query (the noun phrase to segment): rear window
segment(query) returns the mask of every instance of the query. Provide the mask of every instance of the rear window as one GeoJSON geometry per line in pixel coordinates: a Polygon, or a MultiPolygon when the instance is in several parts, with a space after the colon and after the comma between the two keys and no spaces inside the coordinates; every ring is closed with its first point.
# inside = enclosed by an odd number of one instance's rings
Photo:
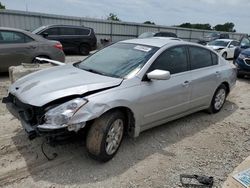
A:
{"type": "Polygon", "coordinates": [[[173,33],[169,32],[159,32],[161,33],[156,33],[155,36],[164,37],[172,37],[177,38],[177,35],[173,33]]]}
{"type": "Polygon", "coordinates": [[[33,41],[33,39],[22,33],[13,31],[0,31],[0,43],[4,44],[15,43],[27,43],[33,41]]]}

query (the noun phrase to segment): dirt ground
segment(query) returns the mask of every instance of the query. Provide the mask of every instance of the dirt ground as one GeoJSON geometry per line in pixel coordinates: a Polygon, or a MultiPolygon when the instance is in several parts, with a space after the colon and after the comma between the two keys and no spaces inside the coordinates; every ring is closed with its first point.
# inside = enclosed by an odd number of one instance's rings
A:
{"type": "MultiPolygon", "coordinates": [[[[49,162],[41,152],[42,139],[38,138],[32,141],[29,141],[19,122],[8,113],[4,105],[0,103],[0,187],[55,187],[105,187],[109,188],[114,187],[164,187],[171,188],[180,187],[179,175],[184,173],[213,176],[215,179],[215,187],[220,187],[227,177],[230,172],[250,154],[250,131],[249,127],[250,123],[249,119],[250,109],[250,79],[242,79],[237,82],[236,87],[230,95],[223,109],[220,113],[214,115],[210,115],[204,112],[199,112],[170,123],[157,127],[142,133],[137,139],[126,138],[114,159],[107,163],[103,164],[96,162],[88,157],[84,145],[84,140],[80,140],[53,147],[45,145],[45,152],[51,157],[54,152],[58,154],[57,158],[49,162]]],[[[7,75],[0,75],[0,99],[6,95],[9,83],[7,75]]]]}

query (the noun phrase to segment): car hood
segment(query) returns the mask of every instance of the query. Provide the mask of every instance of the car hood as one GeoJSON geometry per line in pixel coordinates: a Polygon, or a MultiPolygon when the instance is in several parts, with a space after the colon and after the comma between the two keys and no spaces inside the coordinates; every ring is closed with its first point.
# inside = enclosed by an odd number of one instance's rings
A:
{"type": "Polygon", "coordinates": [[[208,45],[207,47],[214,50],[223,49],[227,48],[224,46],[216,46],[208,45]]]}
{"type": "Polygon", "coordinates": [[[62,66],[54,67],[49,69],[36,72],[26,76],[18,80],[13,84],[9,87],[9,92],[15,96],[24,103],[29,104],[35,106],[42,106],[48,103],[61,98],[74,95],[81,95],[89,92],[107,88],[114,87],[120,85],[123,79],[104,76],[86,71],[75,67],[72,65],[64,65],[62,66]]]}
{"type": "Polygon", "coordinates": [[[243,50],[241,53],[245,55],[250,56],[250,48],[243,50]]]}

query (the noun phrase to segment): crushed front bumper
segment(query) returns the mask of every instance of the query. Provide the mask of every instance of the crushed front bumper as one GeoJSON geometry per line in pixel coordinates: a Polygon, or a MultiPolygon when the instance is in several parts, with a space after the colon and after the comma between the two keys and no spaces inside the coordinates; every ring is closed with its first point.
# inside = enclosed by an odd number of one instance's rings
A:
{"type": "Polygon", "coordinates": [[[42,123],[39,127],[39,121],[36,120],[42,118],[38,117],[37,117],[35,113],[40,110],[34,109],[35,107],[30,106],[22,103],[16,98],[13,100],[14,96],[10,96],[3,98],[2,102],[6,104],[6,107],[11,114],[15,117],[20,120],[22,126],[28,135],[28,138],[32,140],[33,139],[39,136],[55,138],[61,136],[59,137],[64,137],[68,135],[72,135],[72,131],[71,133],[67,128],[67,126],[63,126],[59,128],[52,127],[48,128],[42,126],[42,123]]]}

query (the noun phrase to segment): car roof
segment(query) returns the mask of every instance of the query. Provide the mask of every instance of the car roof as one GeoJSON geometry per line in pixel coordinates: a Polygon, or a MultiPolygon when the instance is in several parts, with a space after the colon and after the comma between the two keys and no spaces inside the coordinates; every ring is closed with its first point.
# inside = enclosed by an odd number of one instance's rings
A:
{"type": "Polygon", "coordinates": [[[125,40],[126,41],[121,41],[121,43],[127,43],[138,44],[150,46],[158,47],[160,48],[168,44],[193,44],[191,45],[195,44],[193,43],[182,41],[180,38],[178,41],[178,38],[168,37],[153,37],[151,38],[146,38],[138,39],[140,38],[125,40]]]}
{"type": "Polygon", "coordinates": [[[64,24],[66,25],[62,24],[52,24],[48,25],[44,25],[40,27],[44,27],[43,26],[47,28],[52,27],[64,27],[79,28],[83,28],[92,29],[92,28],[84,26],[85,25],[68,25],[64,24]]]}

